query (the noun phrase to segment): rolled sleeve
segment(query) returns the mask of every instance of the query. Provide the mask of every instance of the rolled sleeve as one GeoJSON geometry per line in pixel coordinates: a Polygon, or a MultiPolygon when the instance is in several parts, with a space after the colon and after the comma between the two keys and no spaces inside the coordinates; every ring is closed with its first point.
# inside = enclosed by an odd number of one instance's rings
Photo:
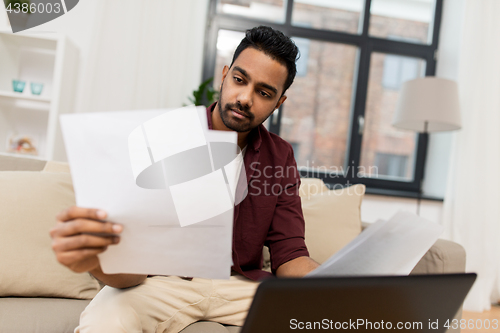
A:
{"type": "Polygon", "coordinates": [[[300,185],[300,179],[291,148],[287,160],[287,164],[284,170],[283,177],[281,183],[281,191],[277,201],[276,207],[272,223],[266,239],[266,245],[269,247],[271,259],[271,267],[273,274],[283,264],[296,258],[309,255],[304,239],[305,229],[305,225],[301,205],[301,200],[298,194],[298,190],[300,185]]]}

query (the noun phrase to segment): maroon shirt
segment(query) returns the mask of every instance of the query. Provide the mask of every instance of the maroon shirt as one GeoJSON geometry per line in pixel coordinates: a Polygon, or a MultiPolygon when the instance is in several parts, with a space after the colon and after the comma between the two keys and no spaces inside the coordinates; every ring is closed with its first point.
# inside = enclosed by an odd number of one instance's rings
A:
{"type": "MultiPolygon", "coordinates": [[[[241,203],[236,206],[234,212],[233,239],[232,255],[234,264],[232,270],[254,280],[259,280],[272,275],[262,270],[263,262],[262,250],[264,245],[269,247],[271,258],[271,267],[274,274],[279,266],[293,259],[303,256],[309,256],[304,239],[305,225],[298,191],[300,183],[300,179],[291,145],[276,135],[267,131],[262,124],[250,132],[244,162],[248,186],[248,193],[241,203]]],[[[207,107],[208,126],[212,130],[212,121],[211,114],[216,104],[207,107]]]]}

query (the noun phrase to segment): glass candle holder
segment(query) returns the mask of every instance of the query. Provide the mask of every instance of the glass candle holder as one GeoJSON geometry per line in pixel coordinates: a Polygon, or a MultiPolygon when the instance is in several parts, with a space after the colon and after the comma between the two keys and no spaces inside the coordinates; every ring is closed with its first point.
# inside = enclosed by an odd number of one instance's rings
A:
{"type": "Polygon", "coordinates": [[[30,83],[31,89],[31,93],[34,95],[40,95],[43,89],[43,83],[38,83],[32,82],[30,83]]]}
{"type": "Polygon", "coordinates": [[[22,93],[24,90],[26,82],[21,80],[12,80],[13,88],[14,92],[22,93]]]}

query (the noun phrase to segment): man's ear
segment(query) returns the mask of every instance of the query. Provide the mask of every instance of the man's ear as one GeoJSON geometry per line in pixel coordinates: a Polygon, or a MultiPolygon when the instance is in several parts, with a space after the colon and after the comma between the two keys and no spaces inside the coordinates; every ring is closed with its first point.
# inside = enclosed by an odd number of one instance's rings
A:
{"type": "Polygon", "coordinates": [[[279,108],[287,98],[287,97],[288,96],[285,95],[281,96],[277,103],[275,108],[273,109],[275,110],[279,108]]]}
{"type": "Polygon", "coordinates": [[[224,81],[227,74],[229,70],[229,68],[226,64],[223,68],[222,72],[221,87],[220,85],[219,90],[221,89],[222,84],[224,81]]]}

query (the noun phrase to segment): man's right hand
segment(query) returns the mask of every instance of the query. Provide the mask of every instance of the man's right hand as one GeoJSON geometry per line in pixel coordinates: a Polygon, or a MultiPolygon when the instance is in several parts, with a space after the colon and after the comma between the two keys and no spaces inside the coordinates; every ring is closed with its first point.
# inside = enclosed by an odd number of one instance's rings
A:
{"type": "Polygon", "coordinates": [[[119,236],[123,229],[121,225],[105,221],[107,216],[106,212],[96,209],[83,208],[75,206],[63,211],[57,215],[57,225],[51,229],[50,234],[52,238],[52,247],[59,262],[76,272],[84,272],[96,270],[100,272],[100,265],[97,255],[105,251],[109,245],[116,244],[121,240],[119,236]]]}
{"type": "Polygon", "coordinates": [[[52,247],[59,262],[76,272],[88,272],[105,284],[117,288],[126,288],[138,285],[146,279],[147,275],[125,274],[105,274],[102,270],[97,255],[105,251],[109,245],[117,244],[120,240],[120,234],[124,227],[118,224],[105,221],[107,213],[101,210],[77,207],[72,207],[57,214],[57,225],[49,232],[53,240],[52,247]]]}

